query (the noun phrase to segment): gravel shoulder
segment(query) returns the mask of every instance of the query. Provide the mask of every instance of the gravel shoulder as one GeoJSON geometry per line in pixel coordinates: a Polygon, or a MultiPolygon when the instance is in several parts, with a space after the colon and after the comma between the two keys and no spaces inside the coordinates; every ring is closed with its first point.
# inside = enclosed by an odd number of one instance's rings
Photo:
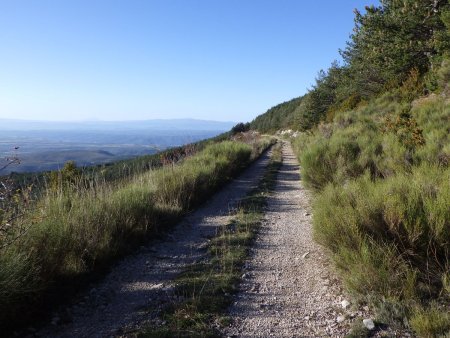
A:
{"type": "Polygon", "coordinates": [[[269,154],[265,153],[236,179],[226,186],[198,210],[184,218],[164,240],[154,241],[143,247],[135,254],[121,260],[101,282],[95,285],[65,310],[53,315],[53,321],[34,335],[42,337],[103,337],[131,335],[147,321],[157,320],[161,307],[176,301],[173,291],[173,280],[186,266],[205,258],[208,239],[216,234],[216,229],[230,220],[229,212],[237,201],[242,198],[252,189],[256,187],[269,161],[269,154]]]}
{"type": "Polygon", "coordinates": [[[349,330],[349,323],[346,319],[355,315],[343,309],[342,302],[344,298],[341,287],[323,250],[312,238],[310,197],[300,181],[298,163],[289,144],[285,143],[283,147],[283,165],[280,170],[274,194],[268,200],[268,208],[265,219],[246,265],[241,286],[229,314],[232,319],[232,325],[224,330],[224,336],[233,337],[291,337],[344,336],[349,330]]]}

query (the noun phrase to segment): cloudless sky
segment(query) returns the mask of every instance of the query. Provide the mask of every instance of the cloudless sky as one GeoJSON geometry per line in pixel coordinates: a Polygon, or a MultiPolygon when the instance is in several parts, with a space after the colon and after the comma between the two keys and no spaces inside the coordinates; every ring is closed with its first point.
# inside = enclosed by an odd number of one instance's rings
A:
{"type": "Polygon", "coordinates": [[[303,94],[311,87],[319,70],[327,68],[333,60],[340,58],[338,48],[344,48],[354,25],[353,8],[364,9],[365,5],[378,4],[377,0],[119,0],[0,0],[0,118],[52,120],[132,120],[162,118],[192,118],[231,121],[249,121],[272,106],[303,94]]]}

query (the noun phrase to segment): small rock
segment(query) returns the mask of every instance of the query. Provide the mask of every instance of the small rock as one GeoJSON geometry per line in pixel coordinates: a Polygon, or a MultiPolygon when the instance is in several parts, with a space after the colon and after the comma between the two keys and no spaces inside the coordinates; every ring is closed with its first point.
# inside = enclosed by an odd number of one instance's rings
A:
{"type": "Polygon", "coordinates": [[[346,309],[350,304],[350,302],[346,300],[343,300],[341,303],[343,309],[346,309]]]}
{"type": "Polygon", "coordinates": [[[343,322],[345,320],[345,316],[341,315],[337,317],[336,322],[339,323],[343,322]]]}
{"type": "Polygon", "coordinates": [[[368,306],[364,306],[363,309],[364,311],[368,312],[369,311],[369,307],[368,306]]]}
{"type": "Polygon", "coordinates": [[[310,319],[310,318],[311,317],[307,316],[303,318],[307,321],[311,320],[310,319]]]}
{"type": "Polygon", "coordinates": [[[371,330],[375,328],[375,325],[372,319],[364,319],[363,322],[364,326],[368,329],[371,330]]]}
{"type": "Polygon", "coordinates": [[[304,216],[310,216],[310,214],[311,213],[308,212],[304,213],[304,216]]]}
{"type": "Polygon", "coordinates": [[[304,259],[308,256],[310,252],[307,252],[302,255],[302,259],[304,259]]]}
{"type": "Polygon", "coordinates": [[[243,279],[247,277],[247,274],[245,272],[242,276],[243,279]]]}

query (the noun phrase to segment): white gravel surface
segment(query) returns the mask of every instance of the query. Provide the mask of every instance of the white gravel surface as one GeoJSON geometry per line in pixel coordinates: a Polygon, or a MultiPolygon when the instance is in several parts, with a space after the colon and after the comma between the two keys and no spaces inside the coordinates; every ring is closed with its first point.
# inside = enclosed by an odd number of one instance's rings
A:
{"type": "Polygon", "coordinates": [[[230,208],[256,186],[263,174],[270,155],[266,153],[246,170],[243,174],[220,191],[205,205],[185,218],[165,239],[141,248],[139,252],[120,261],[103,280],[78,298],[76,302],[63,311],[54,314],[51,323],[33,335],[43,337],[97,337],[124,336],[130,335],[145,322],[157,320],[161,307],[176,301],[173,291],[173,280],[186,266],[200,260],[205,256],[208,239],[216,234],[216,229],[228,221],[230,208]]]}
{"type": "Polygon", "coordinates": [[[356,315],[350,311],[351,306],[344,302],[345,310],[342,304],[344,299],[340,285],[332,270],[331,265],[320,246],[312,240],[310,199],[300,180],[298,163],[289,144],[283,146],[283,165],[279,173],[275,192],[268,200],[268,210],[263,224],[244,271],[240,290],[230,310],[232,325],[224,330],[223,335],[230,337],[293,337],[344,336],[349,330],[349,319],[356,315]]]}

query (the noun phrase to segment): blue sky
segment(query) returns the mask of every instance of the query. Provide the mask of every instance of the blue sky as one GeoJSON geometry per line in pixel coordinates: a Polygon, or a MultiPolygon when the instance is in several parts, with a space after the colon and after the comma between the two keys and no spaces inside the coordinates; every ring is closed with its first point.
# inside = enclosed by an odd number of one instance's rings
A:
{"type": "Polygon", "coordinates": [[[10,118],[52,120],[132,120],[162,118],[192,118],[228,121],[249,121],[274,105],[305,93],[321,68],[327,68],[334,59],[339,59],[338,49],[344,47],[353,27],[353,9],[379,2],[375,0],[327,0],[319,1],[285,0],[54,0],[0,0],[0,118],[10,118]]]}

